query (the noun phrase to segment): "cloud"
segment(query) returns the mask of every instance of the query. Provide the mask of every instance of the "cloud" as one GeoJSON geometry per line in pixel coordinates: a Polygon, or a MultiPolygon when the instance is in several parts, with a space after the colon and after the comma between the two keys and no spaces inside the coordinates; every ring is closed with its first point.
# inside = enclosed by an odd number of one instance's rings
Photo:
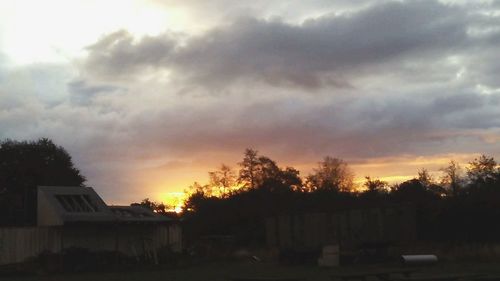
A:
{"type": "Polygon", "coordinates": [[[136,74],[148,67],[158,67],[166,62],[177,43],[170,35],[165,34],[158,36],[143,36],[140,40],[136,40],[131,34],[124,30],[121,30],[102,37],[99,41],[92,45],[87,47],[89,54],[88,58],[84,63],[87,70],[91,73],[105,78],[111,76],[118,77],[122,77],[132,73],[136,74]]]}
{"type": "Polygon", "coordinates": [[[107,36],[89,48],[88,71],[100,71],[108,75],[120,75],[140,72],[146,67],[164,68],[197,84],[220,87],[242,80],[249,82],[259,81],[273,85],[298,86],[308,89],[314,89],[326,85],[348,86],[355,75],[366,75],[367,69],[375,71],[379,65],[391,62],[401,63],[404,59],[417,60],[423,57],[432,60],[462,47],[468,42],[467,31],[467,15],[464,9],[446,5],[433,1],[414,1],[410,2],[392,2],[371,7],[351,13],[338,15],[332,14],[305,21],[299,25],[289,24],[279,20],[268,20],[245,18],[236,21],[229,25],[215,29],[196,37],[188,39],[184,44],[179,44],[169,35],[142,38],[135,43],[130,34],[119,32],[107,36]]]}
{"type": "Polygon", "coordinates": [[[88,81],[84,80],[76,80],[68,83],[68,90],[71,95],[71,102],[78,105],[89,105],[95,96],[100,95],[107,93],[112,93],[118,91],[119,87],[108,85],[90,85],[88,81]]]}
{"type": "Polygon", "coordinates": [[[11,66],[7,65],[2,69],[0,64],[0,109],[6,109],[18,107],[24,103],[35,103],[39,101],[48,106],[56,105],[62,102],[66,99],[66,82],[73,78],[72,70],[69,66],[57,64],[45,63],[37,63],[24,66],[11,66]]]}

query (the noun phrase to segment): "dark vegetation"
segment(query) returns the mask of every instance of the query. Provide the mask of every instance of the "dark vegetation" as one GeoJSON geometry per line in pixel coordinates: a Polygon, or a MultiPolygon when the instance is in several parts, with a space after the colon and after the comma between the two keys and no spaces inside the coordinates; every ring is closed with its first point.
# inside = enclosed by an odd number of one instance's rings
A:
{"type": "Polygon", "coordinates": [[[378,207],[393,204],[411,204],[416,208],[417,234],[420,240],[436,242],[492,242],[500,240],[500,226],[495,222],[500,220],[500,169],[493,158],[483,155],[471,161],[464,171],[456,162],[450,161],[449,166],[441,168],[442,178],[434,179],[426,169],[421,169],[415,178],[398,184],[391,185],[378,179],[367,177],[361,189],[352,182],[354,177],[346,162],[336,158],[326,157],[311,174],[304,178],[300,176],[298,171],[291,167],[280,168],[276,162],[267,157],[259,155],[255,150],[247,149],[241,162],[238,174],[226,165],[222,165],[218,170],[209,173],[210,181],[207,185],[194,184],[189,188],[190,196],[184,207],[185,227],[191,241],[207,235],[233,235],[240,246],[263,245],[265,242],[264,218],[286,214],[313,212],[332,212],[344,208],[378,207]]]}
{"type": "Polygon", "coordinates": [[[43,138],[36,141],[17,141],[7,140],[0,142],[0,225],[32,225],[36,223],[36,186],[80,186],[84,184],[85,178],[81,175],[79,170],[74,167],[71,157],[63,147],[55,145],[51,140],[43,138]]]}

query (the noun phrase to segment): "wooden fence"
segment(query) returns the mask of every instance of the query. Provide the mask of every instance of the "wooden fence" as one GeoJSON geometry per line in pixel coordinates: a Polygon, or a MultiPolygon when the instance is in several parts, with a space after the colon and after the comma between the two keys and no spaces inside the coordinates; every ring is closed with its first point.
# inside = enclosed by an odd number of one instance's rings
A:
{"type": "Polygon", "coordinates": [[[410,207],[392,207],[390,208],[373,208],[345,210],[332,213],[308,213],[271,217],[266,220],[266,238],[268,246],[281,249],[310,250],[319,250],[323,245],[339,244],[344,248],[354,248],[364,243],[381,243],[385,242],[402,243],[410,242],[416,240],[416,226],[414,209],[410,207]]]}
{"type": "Polygon", "coordinates": [[[50,227],[4,227],[0,229],[0,265],[23,262],[28,258],[37,256],[44,251],[60,252],[62,244],[61,233],[58,228],[50,227]]]}
{"type": "Polygon", "coordinates": [[[42,252],[47,251],[55,253],[59,253],[64,249],[75,247],[88,249],[90,251],[117,251],[129,256],[136,256],[145,254],[148,251],[155,251],[164,247],[168,247],[174,252],[182,252],[182,236],[181,227],[177,225],[170,225],[148,226],[138,225],[116,226],[111,225],[107,226],[89,226],[67,227],[0,227],[0,265],[24,262],[29,258],[38,256],[42,252]]]}

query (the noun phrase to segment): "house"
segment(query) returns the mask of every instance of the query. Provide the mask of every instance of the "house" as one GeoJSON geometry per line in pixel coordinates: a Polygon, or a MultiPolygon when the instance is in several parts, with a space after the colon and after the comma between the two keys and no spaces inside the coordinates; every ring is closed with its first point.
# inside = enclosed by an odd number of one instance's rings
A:
{"type": "Polygon", "coordinates": [[[70,248],[82,248],[92,252],[107,251],[118,252],[131,257],[149,256],[156,262],[157,251],[163,248],[167,248],[174,252],[182,252],[182,237],[181,229],[177,222],[170,218],[160,215],[140,206],[108,206],[91,187],[68,187],[40,186],[37,190],[37,225],[25,227],[0,227],[0,264],[18,263],[47,251],[58,253],[70,248]]]}

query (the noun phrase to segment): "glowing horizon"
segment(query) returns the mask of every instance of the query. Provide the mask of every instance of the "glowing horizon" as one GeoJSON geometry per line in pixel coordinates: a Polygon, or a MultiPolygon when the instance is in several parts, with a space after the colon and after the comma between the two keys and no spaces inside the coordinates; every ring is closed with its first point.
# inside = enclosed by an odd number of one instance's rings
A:
{"type": "MultiPolygon", "coordinates": [[[[355,173],[355,177],[354,182],[358,189],[362,190],[362,186],[365,181],[365,176],[369,176],[373,178],[388,182],[389,185],[397,184],[417,177],[419,169],[426,168],[435,181],[439,181],[443,173],[439,170],[444,167],[452,160],[457,161],[462,168],[465,175],[465,169],[469,162],[480,156],[480,153],[476,154],[449,154],[426,157],[422,156],[411,159],[407,156],[403,156],[399,158],[395,157],[388,159],[382,158],[355,164],[347,163],[355,173]]],[[[195,181],[203,185],[208,183],[208,172],[218,167],[213,167],[207,171],[198,173],[191,177],[186,174],[187,178],[174,182],[170,182],[165,179],[160,185],[153,182],[145,185],[147,190],[154,191],[151,193],[145,193],[143,198],[137,198],[136,202],[146,198],[180,208],[188,195],[183,191],[189,191],[188,189],[195,181]]],[[[305,178],[316,166],[317,162],[312,163],[302,164],[296,166],[309,168],[299,170],[301,177],[305,178]]],[[[277,161],[280,167],[293,166],[293,164],[280,164],[279,159],[272,159],[277,161]]],[[[239,167],[233,164],[232,168],[236,173],[239,167]]]]}

